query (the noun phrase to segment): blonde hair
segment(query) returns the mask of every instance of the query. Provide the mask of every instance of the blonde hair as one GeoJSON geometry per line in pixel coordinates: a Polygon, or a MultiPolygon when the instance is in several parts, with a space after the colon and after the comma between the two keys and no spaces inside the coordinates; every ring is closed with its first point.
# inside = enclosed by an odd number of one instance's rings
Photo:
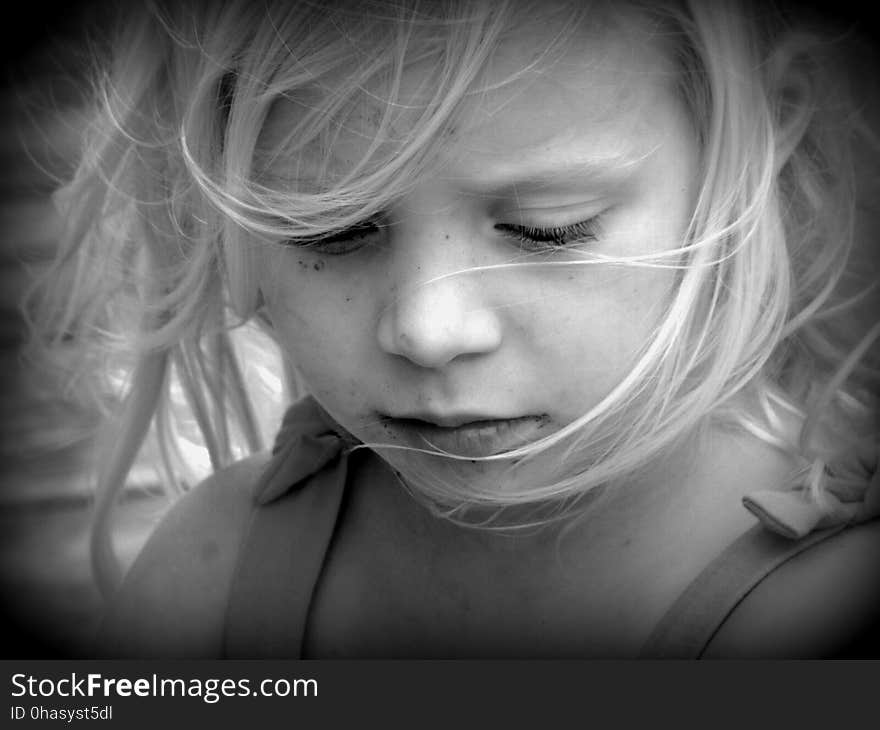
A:
{"type": "MultiPolygon", "coordinates": [[[[289,239],[313,239],[350,226],[384,209],[437,164],[449,131],[466,111],[466,99],[486,91],[482,73],[494,50],[525,22],[557,23],[562,30],[527,70],[551,64],[585,22],[625,22],[613,4],[498,2],[376,2],[158,3],[137,19],[127,17],[95,92],[95,113],[76,176],[56,197],[67,224],[57,259],[29,297],[33,350],[41,358],[63,351],[69,382],[101,404],[113,388],[101,379],[118,360],[131,376],[115,421],[115,437],[99,472],[93,559],[106,587],[120,579],[107,531],[111,507],[152,421],[174,482],[169,387],[178,380],[188,396],[215,469],[262,445],[235,353],[234,329],[255,320],[270,330],[254,276],[253,251],[289,239]],[[375,143],[340,177],[325,169],[308,181],[269,179],[264,173],[269,160],[327,151],[365,100],[374,107],[375,143]],[[400,137],[393,132],[400,82],[409,65],[431,60],[433,95],[400,137]],[[280,140],[266,140],[263,125],[279,104],[295,107],[292,126],[280,140]]],[[[566,503],[642,468],[710,417],[738,426],[798,456],[818,500],[832,473],[852,473],[852,444],[874,443],[877,371],[871,348],[879,327],[854,318],[863,286],[853,276],[854,142],[871,138],[834,62],[840,46],[778,11],[762,14],[737,2],[694,2],[632,3],[625,9],[671,54],[702,150],[702,184],[691,224],[682,246],[651,258],[586,260],[572,265],[672,266],[679,283],[661,323],[628,376],[592,411],[550,438],[503,456],[528,460],[543,449],[564,446],[564,468],[521,493],[480,492],[417,473],[406,481],[447,516],[463,519],[467,508],[566,503]],[[800,440],[792,443],[781,424],[790,415],[804,422],[800,440]]]]}

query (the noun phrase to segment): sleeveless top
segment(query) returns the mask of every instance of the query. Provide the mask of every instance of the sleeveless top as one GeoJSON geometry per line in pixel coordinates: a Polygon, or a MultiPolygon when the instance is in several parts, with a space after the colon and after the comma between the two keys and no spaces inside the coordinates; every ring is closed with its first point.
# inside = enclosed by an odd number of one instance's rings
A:
{"type": "MultiPolygon", "coordinates": [[[[228,602],[222,655],[237,658],[300,658],[310,605],[322,572],[341,510],[352,441],[312,398],[306,398],[293,405],[286,413],[268,464],[253,490],[253,515],[240,552],[228,602]]],[[[729,614],[762,580],[791,558],[853,525],[880,517],[880,470],[871,478],[868,489],[838,490],[829,497],[834,503],[821,509],[801,492],[769,490],[751,493],[742,502],[758,519],[758,524],[721,552],[681,594],[654,629],[641,651],[642,658],[699,658],[729,614]]]]}

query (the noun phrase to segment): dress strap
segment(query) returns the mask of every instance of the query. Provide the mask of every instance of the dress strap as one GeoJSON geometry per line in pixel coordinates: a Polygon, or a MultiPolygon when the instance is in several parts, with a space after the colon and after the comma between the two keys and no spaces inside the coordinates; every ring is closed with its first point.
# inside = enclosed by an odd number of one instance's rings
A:
{"type": "Polygon", "coordinates": [[[707,566],[679,597],[662,618],[643,647],[640,656],[644,658],[691,659],[700,658],[719,628],[739,604],[755,587],[780,566],[795,556],[841,532],[847,525],[814,532],[796,542],[768,530],[762,525],[756,525],[731,544],[707,566]]]}
{"type": "Polygon", "coordinates": [[[746,596],[775,570],[797,555],[850,527],[877,519],[880,515],[880,469],[868,459],[864,472],[852,483],[832,483],[824,503],[813,501],[804,487],[787,490],[764,490],[752,492],[743,498],[743,504],[760,522],[740,537],[715,558],[685,590],[662,618],[643,647],[640,656],[647,658],[699,658],[722,625],[746,596]]]}
{"type": "Polygon", "coordinates": [[[224,656],[238,658],[297,658],[301,655],[303,638],[311,602],[335,529],[345,487],[348,467],[348,451],[344,448],[345,439],[335,432],[333,423],[312,399],[306,399],[294,405],[286,415],[270,461],[254,490],[254,510],[233,580],[227,611],[224,638],[224,656]]]}

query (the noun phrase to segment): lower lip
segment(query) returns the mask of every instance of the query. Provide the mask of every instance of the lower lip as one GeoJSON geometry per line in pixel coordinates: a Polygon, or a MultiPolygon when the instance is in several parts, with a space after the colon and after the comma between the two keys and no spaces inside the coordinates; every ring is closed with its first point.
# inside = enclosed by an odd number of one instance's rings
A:
{"type": "Polygon", "coordinates": [[[388,423],[399,433],[404,436],[408,444],[416,448],[442,451],[453,455],[467,457],[484,457],[515,449],[539,438],[543,435],[541,431],[548,423],[547,417],[531,416],[514,419],[482,421],[467,424],[457,427],[442,427],[423,421],[404,419],[389,419],[388,423]]]}

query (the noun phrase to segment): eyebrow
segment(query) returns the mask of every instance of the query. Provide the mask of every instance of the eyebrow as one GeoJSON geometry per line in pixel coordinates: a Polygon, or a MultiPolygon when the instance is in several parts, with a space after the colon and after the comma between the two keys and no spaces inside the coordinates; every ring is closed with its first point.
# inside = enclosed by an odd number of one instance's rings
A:
{"type": "Polygon", "coordinates": [[[508,197],[512,195],[545,192],[550,193],[559,188],[569,188],[573,185],[597,184],[615,186],[621,185],[639,171],[651,153],[634,156],[629,154],[616,154],[601,158],[568,159],[564,161],[548,162],[545,158],[530,165],[528,160],[503,168],[499,168],[484,175],[469,177],[467,181],[467,189],[475,194],[508,197]]]}

